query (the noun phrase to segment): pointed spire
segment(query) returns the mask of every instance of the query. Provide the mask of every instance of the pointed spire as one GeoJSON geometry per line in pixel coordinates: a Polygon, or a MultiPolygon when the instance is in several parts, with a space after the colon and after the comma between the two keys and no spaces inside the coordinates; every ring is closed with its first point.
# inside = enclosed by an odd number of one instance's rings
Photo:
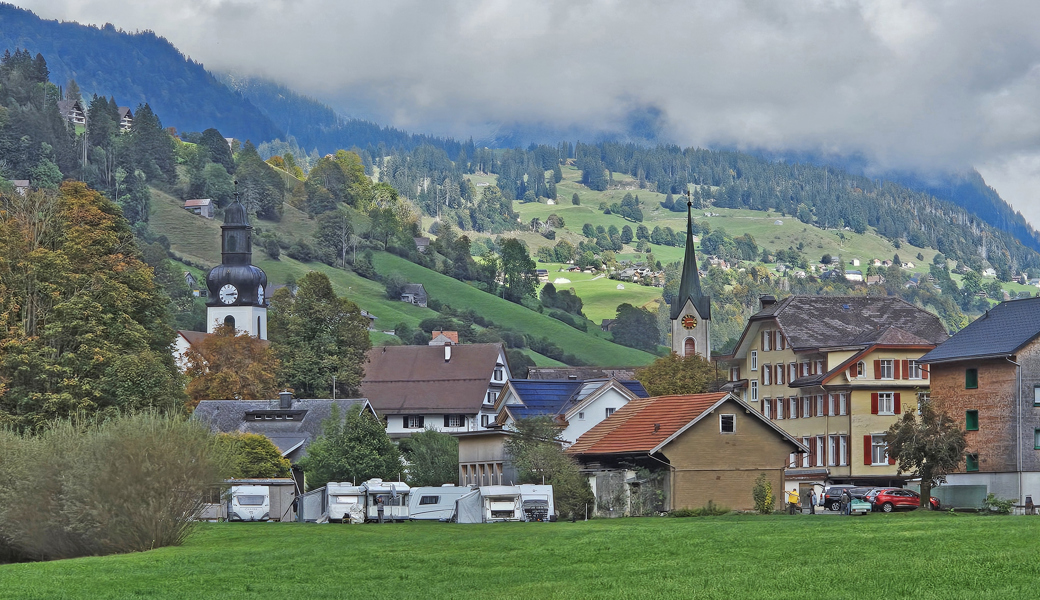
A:
{"type": "Polygon", "coordinates": [[[679,318],[687,299],[690,299],[702,319],[710,320],[710,298],[704,295],[701,288],[695,250],[695,243],[693,234],[692,205],[692,198],[689,188],[685,193],[687,200],[687,225],[686,246],[679,292],[673,304],[671,311],[671,319],[674,320],[679,318]]]}

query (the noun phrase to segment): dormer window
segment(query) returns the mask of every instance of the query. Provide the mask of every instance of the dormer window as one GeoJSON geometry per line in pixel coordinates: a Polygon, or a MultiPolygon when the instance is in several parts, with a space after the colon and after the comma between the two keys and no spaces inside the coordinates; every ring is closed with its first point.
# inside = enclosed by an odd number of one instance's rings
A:
{"type": "Polygon", "coordinates": [[[485,402],[487,404],[494,404],[497,399],[498,392],[489,390],[486,395],[485,402]]]}
{"type": "Polygon", "coordinates": [[[504,381],[504,367],[500,366],[496,366],[494,370],[493,377],[494,381],[504,381]]]}

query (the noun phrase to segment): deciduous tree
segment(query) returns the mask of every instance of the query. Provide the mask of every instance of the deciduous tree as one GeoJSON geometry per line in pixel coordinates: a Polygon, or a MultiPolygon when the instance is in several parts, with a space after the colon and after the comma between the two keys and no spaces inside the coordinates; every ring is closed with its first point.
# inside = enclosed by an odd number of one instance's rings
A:
{"type": "Polygon", "coordinates": [[[384,424],[367,410],[362,409],[360,405],[353,405],[347,409],[344,419],[337,407],[333,407],[330,417],[323,422],[323,432],[308,448],[308,455],[300,461],[300,465],[307,474],[308,487],[312,489],[323,486],[330,481],[349,481],[360,482],[372,478],[381,478],[387,480],[396,480],[403,471],[399,450],[386,433],[384,424]]]}
{"type": "Polygon", "coordinates": [[[699,355],[693,355],[682,357],[673,352],[667,356],[659,358],[648,366],[638,371],[635,377],[640,381],[651,396],[704,393],[710,390],[717,376],[716,370],[713,364],[699,355]]]}
{"type": "Polygon", "coordinates": [[[428,429],[401,440],[400,447],[408,464],[407,480],[410,486],[437,486],[456,483],[458,479],[459,467],[458,439],[450,435],[433,430],[428,429]]]}
{"type": "Polygon", "coordinates": [[[921,401],[920,406],[920,415],[915,415],[915,411],[909,410],[887,431],[888,454],[897,461],[898,474],[908,473],[921,478],[920,507],[930,506],[929,501],[932,487],[945,482],[947,474],[956,469],[963,458],[966,445],[965,432],[953,418],[935,408],[930,401],[921,401]]]}
{"type": "Polygon", "coordinates": [[[261,434],[243,433],[218,434],[218,440],[227,456],[229,477],[246,479],[251,478],[289,477],[291,468],[290,461],[282,456],[280,451],[269,438],[261,434]]]}
{"type": "Polygon", "coordinates": [[[556,508],[561,517],[575,519],[584,514],[585,508],[593,502],[594,498],[587,479],[580,473],[577,463],[563,451],[561,433],[563,428],[551,417],[533,417],[517,420],[513,427],[514,434],[506,442],[506,451],[513,457],[521,483],[548,484],[553,486],[556,508]]]}
{"type": "Polygon", "coordinates": [[[185,355],[186,371],[189,381],[186,390],[189,397],[189,408],[193,408],[200,400],[223,399],[254,400],[275,398],[279,391],[276,376],[280,363],[268,343],[244,332],[238,334],[232,326],[222,325],[211,335],[205,337],[202,342],[189,348],[185,355]]]}

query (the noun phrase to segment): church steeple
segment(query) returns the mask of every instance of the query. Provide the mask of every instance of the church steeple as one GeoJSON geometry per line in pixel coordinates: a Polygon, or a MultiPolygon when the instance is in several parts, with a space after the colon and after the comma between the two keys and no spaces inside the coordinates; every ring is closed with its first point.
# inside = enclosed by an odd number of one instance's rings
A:
{"type": "Polygon", "coordinates": [[[679,319],[688,298],[703,319],[710,320],[710,297],[703,294],[701,287],[695,251],[695,243],[693,234],[692,201],[689,197],[690,193],[686,191],[687,198],[688,215],[685,253],[679,291],[671,309],[671,320],[679,319]]]}

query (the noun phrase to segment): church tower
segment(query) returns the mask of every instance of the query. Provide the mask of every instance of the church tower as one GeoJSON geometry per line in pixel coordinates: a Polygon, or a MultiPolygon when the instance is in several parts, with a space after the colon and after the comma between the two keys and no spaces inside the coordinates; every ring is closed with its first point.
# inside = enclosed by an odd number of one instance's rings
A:
{"type": "Polygon", "coordinates": [[[681,357],[697,354],[710,360],[711,347],[710,342],[710,297],[702,293],[695,252],[695,244],[692,229],[692,202],[687,191],[688,220],[684,261],[679,292],[672,305],[671,312],[672,351],[681,357]]]}
{"type": "Polygon", "coordinates": [[[206,280],[209,296],[207,303],[207,332],[212,334],[219,325],[228,324],[240,332],[245,332],[261,339],[267,339],[267,299],[265,295],[267,277],[263,270],[251,264],[251,228],[245,208],[240,202],[236,191],[234,202],[226,208],[222,230],[222,263],[208,272],[206,280]]]}

